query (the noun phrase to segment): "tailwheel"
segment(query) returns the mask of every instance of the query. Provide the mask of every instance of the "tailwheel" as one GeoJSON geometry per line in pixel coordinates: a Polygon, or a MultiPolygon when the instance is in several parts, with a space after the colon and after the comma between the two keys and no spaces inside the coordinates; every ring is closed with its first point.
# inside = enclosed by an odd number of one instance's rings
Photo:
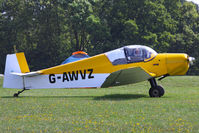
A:
{"type": "Polygon", "coordinates": [[[18,93],[14,93],[13,97],[14,95],[14,97],[18,97],[19,94],[18,93]]]}
{"type": "Polygon", "coordinates": [[[150,97],[160,97],[164,95],[164,91],[163,87],[158,85],[159,86],[157,86],[150,88],[149,93],[150,97]]]}
{"type": "Polygon", "coordinates": [[[23,90],[19,91],[16,93],[14,93],[13,97],[18,97],[20,93],[24,92],[25,90],[29,90],[25,88],[23,90]]]}

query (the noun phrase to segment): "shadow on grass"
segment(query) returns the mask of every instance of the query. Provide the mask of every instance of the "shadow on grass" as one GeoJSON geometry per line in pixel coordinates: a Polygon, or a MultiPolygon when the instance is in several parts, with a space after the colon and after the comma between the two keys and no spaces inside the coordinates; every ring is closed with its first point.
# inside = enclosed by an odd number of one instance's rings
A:
{"type": "Polygon", "coordinates": [[[68,99],[73,98],[83,99],[87,99],[94,98],[94,96],[20,96],[16,97],[12,96],[4,96],[0,97],[1,98],[39,98],[37,99],[42,98],[64,98],[68,99]]]}
{"type": "Polygon", "coordinates": [[[138,94],[109,94],[111,95],[98,96],[94,97],[94,100],[125,100],[136,99],[140,98],[147,97],[146,95],[138,94]]]}
{"type": "Polygon", "coordinates": [[[63,98],[68,99],[72,98],[81,99],[86,99],[101,100],[123,100],[136,99],[140,98],[147,97],[146,95],[138,94],[109,94],[111,95],[97,96],[21,96],[17,97],[9,96],[1,96],[0,98],[63,98]]]}

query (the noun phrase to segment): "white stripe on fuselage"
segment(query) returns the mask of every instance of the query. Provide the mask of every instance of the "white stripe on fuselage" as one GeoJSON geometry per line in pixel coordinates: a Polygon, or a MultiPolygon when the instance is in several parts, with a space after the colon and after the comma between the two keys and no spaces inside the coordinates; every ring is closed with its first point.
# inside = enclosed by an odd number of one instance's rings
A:
{"type": "Polygon", "coordinates": [[[52,88],[78,88],[95,87],[101,87],[101,86],[110,74],[82,74],[78,73],[78,74],[66,73],[62,73],[64,74],[58,74],[40,75],[32,77],[24,77],[26,90],[27,89],[35,89],[52,88]]]}

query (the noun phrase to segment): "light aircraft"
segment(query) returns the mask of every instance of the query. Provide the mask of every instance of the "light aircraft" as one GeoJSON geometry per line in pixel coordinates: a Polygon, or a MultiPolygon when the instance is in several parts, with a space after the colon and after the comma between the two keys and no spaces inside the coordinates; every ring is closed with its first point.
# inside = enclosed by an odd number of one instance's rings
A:
{"type": "MultiPolygon", "coordinates": [[[[95,88],[115,86],[123,85],[128,84],[135,83],[147,80],[150,82],[151,88],[149,89],[149,93],[150,97],[160,97],[164,95],[164,88],[157,84],[156,78],[162,79],[168,76],[179,75],[184,75],[188,71],[190,64],[192,64],[195,59],[194,57],[190,57],[186,54],[180,53],[167,53],[159,54],[152,49],[146,46],[138,45],[129,45],[101,54],[91,57],[84,58],[80,60],[75,61],[49,68],[32,72],[30,72],[24,53],[20,53],[12,54],[7,55],[6,62],[3,87],[6,88],[12,88],[23,89],[14,94],[15,98],[16,97],[25,90],[33,89],[56,88],[95,88]]],[[[85,53],[81,53],[76,53],[77,55],[85,53]]]]}

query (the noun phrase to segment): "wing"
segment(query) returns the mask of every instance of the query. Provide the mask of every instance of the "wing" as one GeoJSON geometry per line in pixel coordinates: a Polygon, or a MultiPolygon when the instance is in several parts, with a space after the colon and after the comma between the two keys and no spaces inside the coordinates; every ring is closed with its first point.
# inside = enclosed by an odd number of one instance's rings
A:
{"type": "Polygon", "coordinates": [[[154,73],[150,73],[143,69],[144,68],[138,67],[132,67],[134,68],[123,69],[112,73],[107,77],[105,81],[101,87],[117,86],[122,85],[128,84],[135,83],[150,79],[150,78],[155,77],[155,74],[154,73]]]}

